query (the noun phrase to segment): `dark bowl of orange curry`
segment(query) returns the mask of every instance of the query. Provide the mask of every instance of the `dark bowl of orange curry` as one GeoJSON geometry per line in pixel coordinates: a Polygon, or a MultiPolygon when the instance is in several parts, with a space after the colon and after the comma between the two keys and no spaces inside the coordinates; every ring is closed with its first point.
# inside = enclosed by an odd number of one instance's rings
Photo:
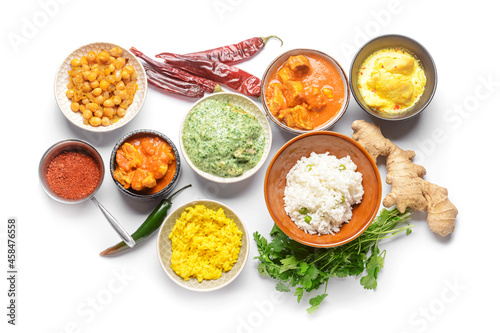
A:
{"type": "Polygon", "coordinates": [[[316,50],[306,49],[294,49],[284,53],[271,62],[264,74],[261,87],[264,108],[270,119],[281,128],[292,133],[299,134],[316,130],[324,130],[329,128],[340,119],[347,109],[350,98],[347,75],[337,61],[325,53],[316,50]]]}
{"type": "Polygon", "coordinates": [[[180,159],[178,151],[174,144],[168,137],[161,133],[153,130],[142,129],[130,132],[120,139],[115,146],[111,154],[110,165],[111,174],[115,183],[120,190],[128,196],[142,200],[152,200],[164,197],[172,191],[180,176],[180,159]]]}

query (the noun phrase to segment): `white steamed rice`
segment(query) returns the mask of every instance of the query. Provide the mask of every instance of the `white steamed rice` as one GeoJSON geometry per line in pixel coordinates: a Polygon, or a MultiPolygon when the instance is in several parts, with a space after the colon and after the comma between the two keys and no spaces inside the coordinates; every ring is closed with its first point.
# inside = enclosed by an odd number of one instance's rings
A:
{"type": "Polygon", "coordinates": [[[313,153],[308,157],[302,157],[292,168],[287,175],[287,181],[284,193],[285,211],[299,228],[310,234],[333,234],[339,232],[341,225],[348,222],[352,216],[352,206],[361,202],[364,192],[362,184],[362,174],[356,171],[357,167],[349,156],[339,159],[326,153],[322,154],[313,153]],[[309,223],[304,221],[307,214],[311,219],[309,223]],[[304,214],[298,211],[304,208],[308,211],[304,214]]]}

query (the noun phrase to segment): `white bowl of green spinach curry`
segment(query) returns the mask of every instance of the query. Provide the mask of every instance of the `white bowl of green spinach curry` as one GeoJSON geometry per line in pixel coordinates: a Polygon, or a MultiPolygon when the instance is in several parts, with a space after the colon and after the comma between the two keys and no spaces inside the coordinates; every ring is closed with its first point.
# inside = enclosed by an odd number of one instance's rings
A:
{"type": "Polygon", "coordinates": [[[186,161],[198,175],[206,179],[220,183],[234,183],[248,178],[255,174],[264,163],[269,153],[272,140],[271,128],[265,114],[254,101],[244,96],[234,93],[223,92],[211,95],[201,99],[189,110],[181,124],[180,133],[180,145],[181,151],[186,161]]]}

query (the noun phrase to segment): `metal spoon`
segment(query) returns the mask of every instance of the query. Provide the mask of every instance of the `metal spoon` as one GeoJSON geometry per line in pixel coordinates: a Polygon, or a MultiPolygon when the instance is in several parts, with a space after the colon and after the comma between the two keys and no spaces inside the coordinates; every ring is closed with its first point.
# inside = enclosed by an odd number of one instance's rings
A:
{"type": "Polygon", "coordinates": [[[39,176],[42,187],[51,198],[57,201],[68,204],[74,204],[83,202],[90,199],[99,208],[110,224],[124,242],[130,247],[135,246],[135,242],[131,236],[110,213],[97,199],[95,195],[99,189],[104,179],[104,164],[101,156],[95,147],[84,141],[75,139],[61,141],[55,144],[48,149],[42,157],[39,166],[39,176]],[[57,195],[50,187],[47,180],[47,170],[50,163],[54,157],[63,152],[64,151],[77,151],[82,152],[94,158],[100,170],[100,179],[99,183],[93,192],[85,198],[74,200],[63,198],[57,195]]]}

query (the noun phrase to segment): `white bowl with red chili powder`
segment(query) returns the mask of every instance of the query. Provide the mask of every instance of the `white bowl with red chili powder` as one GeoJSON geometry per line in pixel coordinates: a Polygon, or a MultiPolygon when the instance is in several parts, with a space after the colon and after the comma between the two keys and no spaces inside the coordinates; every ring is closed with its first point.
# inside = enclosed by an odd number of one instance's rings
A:
{"type": "Polygon", "coordinates": [[[92,197],[100,188],[104,175],[104,166],[102,158],[96,149],[87,142],[75,139],[58,142],[49,148],[42,157],[39,166],[39,175],[42,187],[49,196],[57,201],[65,203],[79,203],[92,197]]]}

